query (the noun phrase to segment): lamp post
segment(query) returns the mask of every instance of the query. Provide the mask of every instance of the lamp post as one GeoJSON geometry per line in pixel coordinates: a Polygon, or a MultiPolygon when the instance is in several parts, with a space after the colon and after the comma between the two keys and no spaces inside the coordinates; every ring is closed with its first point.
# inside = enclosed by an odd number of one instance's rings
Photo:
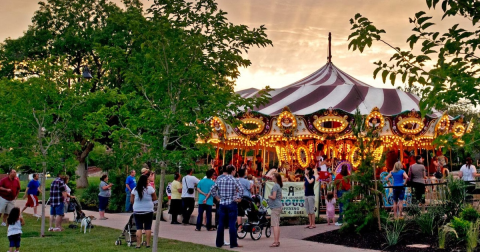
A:
{"type": "MultiPolygon", "coordinates": [[[[75,69],[76,70],[80,68],[81,66],[82,68],[83,66],[82,78],[83,78],[88,80],[93,78],[93,76],[91,74],[87,65],[84,65],[80,66],[80,67],[75,69]]],[[[70,89],[70,79],[68,79],[68,89],[70,89]]]]}

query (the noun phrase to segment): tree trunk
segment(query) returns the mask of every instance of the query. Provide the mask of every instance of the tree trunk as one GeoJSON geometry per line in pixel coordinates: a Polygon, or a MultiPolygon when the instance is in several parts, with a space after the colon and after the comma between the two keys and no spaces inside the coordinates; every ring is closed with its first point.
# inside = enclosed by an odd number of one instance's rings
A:
{"type": "Polygon", "coordinates": [[[152,252],[157,252],[158,246],[159,230],[160,226],[160,222],[163,210],[163,194],[165,179],[166,168],[162,167],[161,171],[161,175],[159,188],[158,201],[159,201],[157,209],[155,224],[153,237],[152,252]]]}
{"type": "Polygon", "coordinates": [[[78,176],[76,180],[76,187],[79,188],[84,188],[88,187],[88,173],[87,171],[85,162],[79,162],[78,166],[77,164],[76,175],[78,176]]]}
{"type": "Polygon", "coordinates": [[[44,237],[45,235],[45,215],[46,201],[45,192],[46,185],[45,187],[46,177],[46,171],[47,165],[46,167],[46,162],[42,162],[43,169],[42,173],[43,175],[41,179],[42,200],[41,211],[42,211],[41,216],[41,237],[44,237]]]}

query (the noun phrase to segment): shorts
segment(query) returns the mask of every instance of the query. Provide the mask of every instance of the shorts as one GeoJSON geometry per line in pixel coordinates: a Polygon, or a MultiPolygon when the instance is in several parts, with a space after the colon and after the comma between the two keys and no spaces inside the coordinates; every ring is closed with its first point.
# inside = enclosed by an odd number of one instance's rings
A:
{"type": "Polygon", "coordinates": [[[137,230],[151,230],[152,223],[153,219],[153,212],[141,212],[137,213],[134,213],[135,222],[137,230]]]}
{"type": "Polygon", "coordinates": [[[404,200],[405,191],[405,187],[394,187],[393,190],[393,200],[394,202],[398,202],[399,200],[402,201],[404,200]]]}
{"type": "Polygon", "coordinates": [[[20,247],[21,235],[22,234],[16,234],[8,236],[9,241],[10,243],[10,247],[14,247],[18,248],[20,247]]]}
{"type": "Polygon", "coordinates": [[[13,199],[12,201],[9,201],[5,199],[2,197],[0,197],[0,214],[9,214],[11,210],[15,207],[13,199]]]}
{"type": "Polygon", "coordinates": [[[272,227],[276,227],[280,226],[280,215],[282,211],[282,207],[278,208],[271,209],[271,225],[272,227]]]}
{"type": "Polygon", "coordinates": [[[64,216],[64,204],[63,202],[56,206],[52,206],[52,204],[50,210],[50,215],[53,216],[64,216]]]}
{"type": "Polygon", "coordinates": [[[28,194],[28,196],[26,206],[29,207],[34,207],[38,206],[38,198],[37,196],[32,194],[28,194]]]}
{"type": "Polygon", "coordinates": [[[315,212],[315,196],[305,196],[305,207],[307,214],[314,214],[315,212]]]}
{"type": "Polygon", "coordinates": [[[105,211],[109,201],[109,197],[98,196],[99,200],[99,211],[105,211]]]}

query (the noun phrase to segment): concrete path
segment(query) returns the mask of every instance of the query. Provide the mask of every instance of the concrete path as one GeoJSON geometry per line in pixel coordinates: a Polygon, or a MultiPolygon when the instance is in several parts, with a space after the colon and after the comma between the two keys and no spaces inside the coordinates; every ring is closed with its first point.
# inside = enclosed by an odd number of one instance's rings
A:
{"type": "MultiPolygon", "coordinates": [[[[302,226],[287,226],[281,227],[281,233],[280,238],[281,246],[278,248],[272,248],[268,247],[273,243],[273,232],[271,238],[266,238],[263,234],[261,239],[257,241],[252,240],[249,234],[242,240],[238,240],[239,244],[245,246],[242,248],[231,249],[237,251],[255,251],[262,252],[269,249],[281,251],[309,252],[320,249],[321,251],[340,252],[376,251],[354,248],[350,248],[337,245],[312,242],[301,240],[307,237],[320,233],[326,232],[339,228],[333,225],[321,224],[315,229],[307,229],[302,226]]],[[[215,243],[216,231],[212,232],[204,230],[198,232],[194,231],[195,226],[172,225],[168,222],[160,222],[160,230],[159,237],[215,247],[215,243]]],[[[107,220],[98,220],[98,213],[93,211],[84,211],[87,216],[95,216],[97,220],[92,221],[94,225],[108,227],[119,230],[118,233],[120,235],[125,226],[131,214],[127,213],[106,214],[107,220]]],[[[27,200],[16,200],[16,206],[22,208],[25,204],[27,200]]],[[[28,208],[24,213],[33,214],[33,208],[28,208]]],[[[73,213],[67,213],[65,216],[73,220],[73,213]]],[[[46,206],[46,216],[49,216],[50,207],[46,206]]],[[[228,230],[225,231],[226,240],[228,241],[228,230]]],[[[41,214],[41,206],[38,206],[38,213],[41,214]]],[[[113,244],[115,241],[107,241],[113,244]]],[[[229,249],[227,246],[222,248],[229,249]]]]}

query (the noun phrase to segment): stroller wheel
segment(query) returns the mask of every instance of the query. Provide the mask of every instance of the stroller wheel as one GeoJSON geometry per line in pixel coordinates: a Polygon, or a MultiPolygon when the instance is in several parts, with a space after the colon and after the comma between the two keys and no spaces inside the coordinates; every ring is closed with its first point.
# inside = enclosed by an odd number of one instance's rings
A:
{"type": "Polygon", "coordinates": [[[267,238],[271,236],[271,233],[272,231],[270,226],[267,226],[265,231],[265,235],[267,238]]]}
{"type": "Polygon", "coordinates": [[[242,239],[246,237],[247,233],[244,229],[244,228],[243,224],[240,224],[237,229],[237,237],[240,239],[242,239]]]}
{"type": "Polygon", "coordinates": [[[252,228],[251,232],[250,233],[252,239],[255,240],[259,240],[261,238],[262,234],[262,228],[258,225],[254,225],[252,228]]]}

